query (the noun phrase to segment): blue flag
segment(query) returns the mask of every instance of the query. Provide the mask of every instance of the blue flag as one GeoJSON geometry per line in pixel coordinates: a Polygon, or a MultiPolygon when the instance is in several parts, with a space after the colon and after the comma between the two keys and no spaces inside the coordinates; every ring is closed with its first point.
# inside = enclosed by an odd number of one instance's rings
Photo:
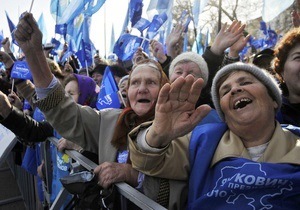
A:
{"type": "Polygon", "coordinates": [[[272,48],[276,45],[278,38],[278,37],[277,33],[273,30],[269,28],[268,31],[265,41],[265,44],[264,49],[267,48],[272,48]]]}
{"type": "Polygon", "coordinates": [[[184,28],[184,33],[187,33],[188,29],[188,26],[191,20],[191,18],[192,17],[188,16],[184,25],[185,29],[184,28]]]}
{"type": "Polygon", "coordinates": [[[93,63],[92,50],[93,46],[91,41],[89,37],[90,23],[90,21],[91,17],[86,15],[85,15],[81,30],[82,32],[81,48],[77,51],[76,56],[77,54],[79,61],[80,59],[81,65],[82,67],[91,66],[93,63]]]}
{"type": "Polygon", "coordinates": [[[121,35],[115,44],[113,52],[114,53],[118,56],[119,59],[123,61],[127,61],[132,59],[133,55],[136,51],[143,41],[143,39],[139,37],[126,33],[122,35],[121,35]]]}
{"type": "Polygon", "coordinates": [[[143,51],[149,55],[150,54],[149,47],[149,43],[150,45],[149,40],[145,39],[143,39],[142,44],[141,42],[140,46],[143,50],[143,51]]]}
{"type": "Polygon", "coordinates": [[[8,23],[9,28],[11,33],[13,33],[13,32],[16,28],[16,26],[15,25],[9,17],[7,11],[5,11],[8,23]]]}
{"type": "Polygon", "coordinates": [[[130,18],[132,28],[140,19],[141,19],[143,6],[143,0],[131,0],[129,4],[129,16],[130,18]]]}
{"type": "Polygon", "coordinates": [[[1,30],[0,33],[0,49],[2,46],[1,42],[3,41],[4,37],[3,30],[1,30]]]}
{"type": "Polygon", "coordinates": [[[194,42],[193,46],[192,47],[192,51],[197,53],[201,55],[203,54],[203,47],[204,49],[202,42],[202,34],[200,30],[195,41],[194,42]]]}
{"type": "Polygon", "coordinates": [[[67,50],[67,53],[66,51],[62,57],[61,56],[60,62],[62,62],[62,63],[68,60],[68,58],[74,54],[75,53],[69,50],[67,50]]]}
{"type": "Polygon", "coordinates": [[[167,14],[165,13],[167,12],[163,12],[163,13],[154,16],[152,21],[147,31],[147,36],[148,34],[149,39],[153,39],[157,33],[160,27],[165,23],[168,18],[167,14]]]}
{"type": "Polygon", "coordinates": [[[5,11],[7,19],[8,24],[10,29],[12,40],[12,42],[18,46],[17,42],[15,40],[14,36],[14,32],[16,28],[16,26],[15,25],[9,17],[7,12],[5,11]]]}
{"type": "Polygon", "coordinates": [[[199,20],[199,18],[200,4],[201,0],[197,0],[199,1],[194,1],[193,4],[192,12],[194,21],[195,28],[197,28],[199,20]]]}
{"type": "Polygon", "coordinates": [[[188,43],[188,34],[186,33],[184,33],[184,37],[183,46],[183,52],[186,52],[187,51],[188,43]]]}
{"type": "Polygon", "coordinates": [[[80,49],[81,47],[81,42],[83,34],[84,20],[84,14],[81,14],[75,18],[67,24],[67,30],[66,41],[69,42],[72,40],[75,40],[76,45],[76,49],[80,49]]]}
{"type": "Polygon", "coordinates": [[[29,67],[26,61],[15,61],[11,72],[11,78],[22,79],[27,79],[32,80],[32,76],[30,72],[29,67]]]}
{"type": "Polygon", "coordinates": [[[205,42],[204,49],[206,49],[209,45],[210,41],[210,37],[209,28],[207,31],[205,42]]]}
{"type": "Polygon", "coordinates": [[[82,67],[91,66],[93,61],[92,60],[92,54],[91,50],[92,52],[91,44],[89,42],[85,42],[82,38],[81,45],[81,49],[80,49],[75,53],[78,58],[80,62],[82,67]]]}
{"type": "Polygon", "coordinates": [[[118,92],[119,90],[113,75],[111,71],[109,66],[107,66],[104,73],[101,86],[100,91],[98,95],[96,106],[98,110],[100,110],[106,108],[120,108],[121,104],[119,100],[118,92]]]}
{"type": "Polygon", "coordinates": [[[267,27],[266,22],[262,21],[260,23],[260,30],[262,30],[265,36],[266,34],[267,36],[267,27]]]}
{"type": "Polygon", "coordinates": [[[78,0],[74,1],[70,1],[70,3],[66,4],[61,4],[61,2],[58,3],[58,11],[56,10],[57,8],[57,3],[54,1],[51,5],[53,4],[53,8],[51,7],[51,13],[52,11],[54,12],[50,14],[54,14],[55,17],[56,15],[56,24],[67,24],[80,14],[82,13],[85,7],[85,3],[87,3],[83,0],[78,0]]]}
{"type": "Polygon", "coordinates": [[[5,70],[5,66],[4,63],[0,62],[0,68],[1,70],[5,70]]]}
{"type": "MultiPolygon", "coordinates": [[[[155,15],[164,13],[168,14],[169,19],[172,15],[172,12],[173,0],[150,0],[150,2],[147,9],[147,15],[149,20],[151,20],[153,19],[155,15]]],[[[172,22],[171,20],[170,22],[172,22]]]]}
{"type": "Polygon", "coordinates": [[[62,44],[61,43],[60,41],[54,38],[52,38],[51,41],[52,45],[53,43],[55,47],[53,48],[56,50],[58,50],[62,44]]]}
{"type": "Polygon", "coordinates": [[[106,0],[97,0],[97,2],[98,3],[94,4],[94,0],[92,0],[88,5],[86,10],[83,12],[86,14],[90,16],[91,16],[95,13],[102,7],[106,0]]]}
{"type": "Polygon", "coordinates": [[[250,45],[256,49],[257,49],[261,48],[264,44],[264,40],[262,39],[255,39],[252,35],[249,40],[250,45]]]}
{"type": "Polygon", "coordinates": [[[246,55],[248,51],[251,47],[249,46],[245,46],[241,52],[239,54],[241,60],[244,61],[246,55]]]}
{"type": "Polygon", "coordinates": [[[68,5],[67,1],[59,0],[51,0],[50,5],[50,13],[55,17],[56,21],[57,24],[58,18],[62,17],[63,13],[63,12],[66,8],[68,5]]]}
{"type": "Polygon", "coordinates": [[[115,42],[115,36],[114,25],[112,24],[111,36],[110,41],[110,52],[113,52],[113,50],[115,42]]]}
{"type": "Polygon", "coordinates": [[[129,21],[130,17],[129,19],[129,14],[130,8],[128,7],[125,19],[124,20],[122,28],[120,35],[120,36],[125,33],[128,33],[128,27],[129,21]]]}
{"type": "Polygon", "coordinates": [[[39,18],[38,20],[38,24],[39,28],[43,35],[42,43],[45,44],[46,44],[47,40],[48,33],[47,30],[45,22],[43,13],[42,13],[39,18]]]}
{"type": "Polygon", "coordinates": [[[204,8],[207,4],[209,0],[198,0],[193,2],[193,6],[192,10],[193,18],[195,26],[195,28],[198,28],[199,16],[202,12],[204,9],[204,8]]]}
{"type": "Polygon", "coordinates": [[[172,1],[168,0],[151,0],[148,6],[147,11],[154,10],[156,10],[160,12],[161,11],[166,11],[169,7],[171,3],[172,5],[172,1]]]}
{"type": "Polygon", "coordinates": [[[137,22],[136,23],[133,27],[134,28],[138,29],[140,32],[142,34],[144,30],[148,27],[149,27],[150,23],[150,21],[144,18],[139,18],[141,19],[137,22]]]}
{"type": "Polygon", "coordinates": [[[65,38],[67,31],[67,24],[58,24],[56,25],[55,26],[55,33],[65,36],[63,37],[65,38]]]}

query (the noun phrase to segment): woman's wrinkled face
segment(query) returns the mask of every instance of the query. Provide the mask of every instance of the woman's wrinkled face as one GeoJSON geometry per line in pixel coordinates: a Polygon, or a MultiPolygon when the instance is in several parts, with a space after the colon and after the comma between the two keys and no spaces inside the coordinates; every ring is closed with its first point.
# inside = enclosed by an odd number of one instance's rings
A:
{"type": "Polygon", "coordinates": [[[201,78],[201,71],[198,65],[195,63],[191,61],[190,62],[180,63],[179,63],[174,67],[174,71],[173,72],[170,76],[170,81],[171,83],[175,81],[179,76],[185,77],[190,74],[194,76],[196,79],[201,78]]]}
{"type": "Polygon", "coordinates": [[[284,70],[282,73],[283,78],[287,86],[289,93],[290,97],[292,103],[299,103],[300,101],[300,44],[297,44],[289,53],[287,59],[284,65],[284,70]]]}
{"type": "Polygon", "coordinates": [[[156,69],[152,67],[146,65],[142,65],[135,68],[131,74],[130,82],[127,93],[128,97],[131,107],[137,115],[142,116],[149,112],[152,107],[156,102],[160,88],[160,76],[161,78],[160,72],[156,69]]]}
{"type": "Polygon", "coordinates": [[[78,82],[74,80],[73,80],[69,82],[68,82],[65,87],[65,91],[69,94],[70,94],[72,98],[73,98],[76,103],[78,102],[79,96],[80,92],[79,94],[79,89],[78,82]]]}
{"type": "Polygon", "coordinates": [[[247,72],[242,71],[238,71],[230,74],[226,80],[222,83],[219,89],[220,101],[220,105],[225,117],[225,120],[228,125],[230,129],[233,128],[237,128],[240,126],[247,125],[250,123],[257,123],[262,122],[266,119],[275,119],[275,114],[274,109],[278,107],[277,103],[271,98],[265,85],[264,85],[255,77],[251,74],[247,72]]]}

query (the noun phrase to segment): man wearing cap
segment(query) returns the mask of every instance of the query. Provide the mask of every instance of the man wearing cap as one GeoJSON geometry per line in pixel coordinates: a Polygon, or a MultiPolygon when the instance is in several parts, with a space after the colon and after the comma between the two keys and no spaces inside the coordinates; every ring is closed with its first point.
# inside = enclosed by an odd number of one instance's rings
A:
{"type": "Polygon", "coordinates": [[[264,69],[268,70],[269,72],[270,73],[274,75],[274,72],[271,66],[271,63],[274,58],[274,50],[270,48],[267,48],[263,50],[256,54],[255,55],[253,58],[253,59],[252,63],[257,66],[264,69]]]}
{"type": "Polygon", "coordinates": [[[200,79],[194,82],[193,77],[179,78],[169,86],[165,86],[161,91],[156,108],[155,118],[152,123],[142,125],[131,132],[130,151],[133,167],[148,175],[157,176],[172,179],[189,181],[189,191],[187,209],[248,209],[296,209],[299,204],[300,188],[300,147],[298,141],[299,137],[294,132],[299,132],[299,128],[293,127],[293,133],[288,126],[284,128],[275,120],[275,116],[281,105],[281,92],[274,77],[264,70],[249,64],[235,63],[223,67],[214,77],[211,91],[213,102],[219,115],[224,122],[207,124],[199,126],[195,126],[210,110],[209,106],[203,105],[195,109],[196,97],[200,92],[204,82],[200,79]]]}

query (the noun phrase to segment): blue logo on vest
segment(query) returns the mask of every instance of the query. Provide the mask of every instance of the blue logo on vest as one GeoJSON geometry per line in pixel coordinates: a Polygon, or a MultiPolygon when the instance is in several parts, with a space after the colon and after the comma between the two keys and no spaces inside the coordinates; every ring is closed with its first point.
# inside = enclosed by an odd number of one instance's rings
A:
{"type": "Polygon", "coordinates": [[[255,209],[259,206],[259,209],[271,209],[273,206],[269,201],[270,198],[276,197],[282,195],[286,191],[293,191],[293,184],[291,181],[284,179],[279,179],[275,177],[272,177],[272,173],[267,171],[263,169],[263,165],[261,163],[249,162],[244,164],[241,166],[223,166],[221,169],[221,175],[217,180],[214,187],[211,191],[206,194],[207,197],[213,197],[217,198],[224,199],[227,204],[231,204],[236,205],[244,203],[253,208],[250,209],[255,209]]]}

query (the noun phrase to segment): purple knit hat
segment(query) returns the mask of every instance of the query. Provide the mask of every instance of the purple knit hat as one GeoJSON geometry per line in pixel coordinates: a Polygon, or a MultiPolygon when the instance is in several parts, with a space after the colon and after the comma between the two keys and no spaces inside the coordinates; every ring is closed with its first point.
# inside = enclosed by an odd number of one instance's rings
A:
{"type": "Polygon", "coordinates": [[[96,84],[94,80],[90,77],[76,74],[74,74],[78,82],[79,89],[80,95],[79,94],[78,104],[89,106],[93,108],[97,107],[96,106],[97,95],[96,88],[96,84]]]}

